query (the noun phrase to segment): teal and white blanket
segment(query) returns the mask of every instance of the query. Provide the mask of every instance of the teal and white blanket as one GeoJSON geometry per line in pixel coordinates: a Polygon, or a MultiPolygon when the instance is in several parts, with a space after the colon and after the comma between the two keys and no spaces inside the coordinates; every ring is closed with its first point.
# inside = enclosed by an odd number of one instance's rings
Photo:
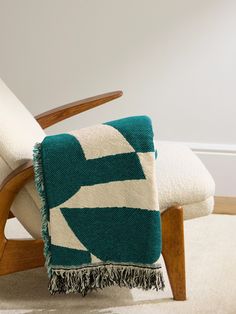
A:
{"type": "Polygon", "coordinates": [[[117,285],[124,287],[162,290],[164,286],[161,267],[158,261],[161,251],[161,230],[156,181],[155,160],[155,153],[152,124],[149,118],[145,116],[134,116],[82,129],[68,133],[45,137],[42,143],[36,144],[34,148],[34,165],[36,186],[43,204],[41,212],[42,220],[42,234],[44,242],[44,251],[49,278],[49,291],[53,294],[57,292],[61,293],[78,292],[85,296],[88,291],[108,286],[117,285]]]}

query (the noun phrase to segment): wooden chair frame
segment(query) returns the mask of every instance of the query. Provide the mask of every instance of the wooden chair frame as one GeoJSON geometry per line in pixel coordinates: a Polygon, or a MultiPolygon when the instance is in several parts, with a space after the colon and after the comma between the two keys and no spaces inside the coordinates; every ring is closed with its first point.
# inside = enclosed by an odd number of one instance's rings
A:
{"type": "MultiPolygon", "coordinates": [[[[24,185],[27,182],[34,177],[32,161],[28,161],[13,171],[5,179],[0,186],[0,276],[33,268],[44,266],[43,243],[42,239],[6,239],[4,231],[7,220],[14,217],[10,210],[12,204],[17,194],[24,185]]],[[[175,300],[186,300],[185,269],[184,244],[183,209],[178,205],[174,205],[163,212],[161,216],[162,222],[162,254],[165,262],[172,291],[175,300]]],[[[122,96],[122,91],[115,91],[71,103],[46,112],[35,117],[40,126],[44,129],[56,123],[72,116],[88,110],[122,96]]]]}

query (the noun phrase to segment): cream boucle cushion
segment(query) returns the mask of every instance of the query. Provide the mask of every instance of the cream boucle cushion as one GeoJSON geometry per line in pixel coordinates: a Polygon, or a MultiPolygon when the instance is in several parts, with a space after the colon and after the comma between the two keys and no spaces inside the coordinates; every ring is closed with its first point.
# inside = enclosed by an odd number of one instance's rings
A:
{"type": "MultiPolygon", "coordinates": [[[[159,198],[161,211],[163,211],[174,203],[179,202],[184,208],[185,219],[193,218],[209,214],[213,209],[213,199],[215,187],[213,179],[202,163],[192,151],[186,146],[174,143],[164,142],[160,142],[156,145],[158,150],[157,173],[159,198]]],[[[14,169],[25,162],[32,159],[32,149],[35,143],[43,140],[45,133],[29,112],[0,79],[0,182],[14,169]]],[[[26,185],[17,196],[11,209],[13,213],[31,235],[35,238],[41,238],[40,203],[33,181],[26,185]]]]}
{"type": "Polygon", "coordinates": [[[158,154],[157,165],[157,181],[160,206],[160,210],[163,211],[176,202],[183,206],[184,210],[184,218],[189,219],[206,215],[213,211],[215,187],[214,180],[206,168],[197,156],[186,146],[182,144],[170,142],[158,142],[157,145],[158,154]]]}

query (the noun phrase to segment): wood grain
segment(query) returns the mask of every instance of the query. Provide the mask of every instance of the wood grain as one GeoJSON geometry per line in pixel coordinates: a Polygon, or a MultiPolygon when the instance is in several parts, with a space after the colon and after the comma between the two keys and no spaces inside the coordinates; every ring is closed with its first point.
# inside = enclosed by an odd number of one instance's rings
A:
{"type": "Polygon", "coordinates": [[[23,165],[19,167],[10,174],[2,183],[0,187],[0,275],[7,274],[14,272],[28,269],[41,266],[44,264],[43,247],[43,240],[26,240],[22,239],[16,240],[11,239],[11,240],[6,239],[4,232],[6,222],[9,216],[10,212],[10,208],[15,197],[19,191],[25,184],[28,180],[33,178],[34,174],[33,169],[32,162],[28,162],[23,165]]]}
{"type": "Polygon", "coordinates": [[[113,92],[107,93],[92,97],[77,101],[62,106],[48,111],[39,115],[38,114],[35,118],[40,125],[43,129],[48,127],[67,118],[96,107],[122,96],[124,92],[120,91],[115,91],[113,92]]]}
{"type": "Polygon", "coordinates": [[[179,300],[181,301],[186,300],[186,289],[185,266],[184,236],[183,213],[183,208],[180,206],[173,206],[162,213],[161,217],[162,221],[162,253],[165,263],[171,287],[174,299],[175,300],[179,300]]]}
{"type": "Polygon", "coordinates": [[[236,215],[236,197],[224,196],[215,196],[215,200],[214,213],[217,214],[227,214],[236,215]]]}
{"type": "Polygon", "coordinates": [[[9,216],[10,210],[10,208],[14,199],[19,191],[30,178],[33,178],[33,171],[32,162],[30,161],[19,167],[15,170],[9,175],[5,178],[0,186],[0,239],[5,236],[4,235],[4,230],[6,222],[9,216]]]}
{"type": "Polygon", "coordinates": [[[24,239],[15,240],[11,239],[6,241],[4,252],[0,261],[0,276],[16,272],[34,268],[44,266],[45,260],[43,254],[43,247],[44,245],[42,239],[34,240],[28,239],[22,240],[24,239]]]}

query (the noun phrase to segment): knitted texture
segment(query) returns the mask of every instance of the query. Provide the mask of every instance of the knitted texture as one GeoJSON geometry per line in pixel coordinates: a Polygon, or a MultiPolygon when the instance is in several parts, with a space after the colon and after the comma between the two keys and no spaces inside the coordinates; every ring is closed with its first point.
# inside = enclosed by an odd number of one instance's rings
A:
{"type": "Polygon", "coordinates": [[[157,194],[155,171],[155,152],[151,120],[145,116],[134,116],[82,129],[68,133],[45,137],[42,143],[37,143],[34,148],[34,165],[36,186],[42,201],[41,215],[42,219],[42,235],[44,242],[44,251],[49,278],[49,291],[53,294],[57,292],[61,293],[78,292],[85,296],[88,291],[114,285],[147,289],[164,289],[164,284],[159,259],[161,251],[161,234],[160,215],[157,194]]]}

